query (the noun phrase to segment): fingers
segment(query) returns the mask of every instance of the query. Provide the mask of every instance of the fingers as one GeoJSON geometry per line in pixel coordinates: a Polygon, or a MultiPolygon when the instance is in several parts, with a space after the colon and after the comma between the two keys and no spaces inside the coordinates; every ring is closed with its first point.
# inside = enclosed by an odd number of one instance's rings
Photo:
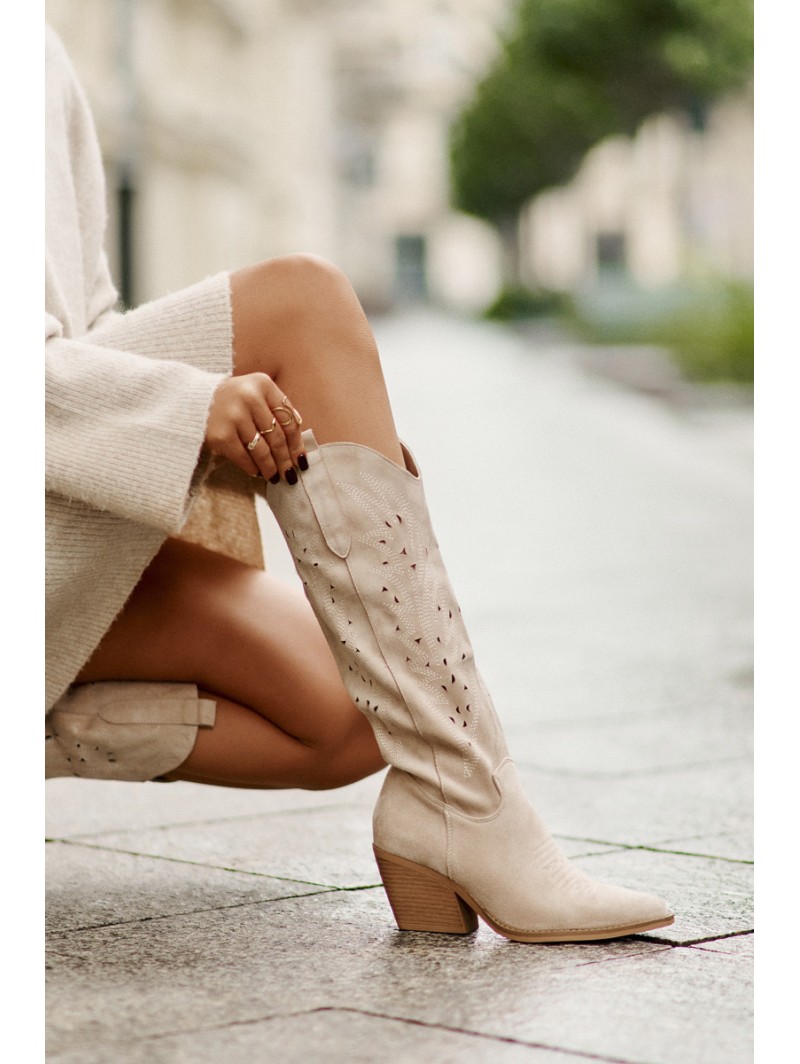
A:
{"type": "Polygon", "coordinates": [[[245,446],[251,461],[255,467],[254,474],[276,483],[280,480],[281,472],[265,439],[253,425],[254,433],[245,446]]]}
{"type": "MultiPolygon", "coordinates": [[[[298,471],[307,468],[300,427],[301,417],[289,400],[267,375],[256,375],[262,378],[260,382],[264,389],[263,402],[254,413],[255,424],[268,451],[276,471],[291,484],[296,483],[298,471]]],[[[257,462],[266,453],[259,444],[252,452],[257,462]]]]}
{"type": "Polygon", "coordinates": [[[303,447],[301,431],[302,417],[293,405],[291,401],[277,386],[271,379],[267,378],[269,382],[268,389],[268,401],[272,412],[274,423],[274,435],[281,437],[292,464],[303,470],[305,456],[303,447]]]}
{"type": "Polygon", "coordinates": [[[300,425],[302,420],[298,411],[267,374],[255,373],[239,377],[229,378],[220,384],[213,398],[207,425],[206,444],[212,453],[223,455],[251,476],[260,476],[275,483],[282,477],[291,485],[297,482],[298,472],[309,468],[303,447],[300,425]]]}

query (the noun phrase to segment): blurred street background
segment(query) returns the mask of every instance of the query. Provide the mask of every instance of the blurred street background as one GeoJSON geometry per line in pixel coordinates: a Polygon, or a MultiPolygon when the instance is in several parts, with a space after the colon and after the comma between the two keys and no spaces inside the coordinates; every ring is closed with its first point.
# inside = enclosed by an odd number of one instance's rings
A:
{"type": "Polygon", "coordinates": [[[752,381],[753,169],[752,8],[747,0],[46,0],[46,13],[75,62],[95,113],[108,172],[111,254],[123,301],[131,306],[216,272],[294,251],[329,257],[346,272],[371,314],[425,302],[457,312],[507,319],[553,316],[589,340],[655,343],[669,348],[684,371],[695,377],[752,381]]]}

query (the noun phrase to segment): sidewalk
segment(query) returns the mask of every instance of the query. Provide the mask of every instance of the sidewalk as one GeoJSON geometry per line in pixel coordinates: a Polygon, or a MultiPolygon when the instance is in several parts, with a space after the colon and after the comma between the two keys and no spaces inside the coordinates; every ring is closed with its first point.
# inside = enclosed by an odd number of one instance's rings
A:
{"type": "MultiPolygon", "coordinates": [[[[534,946],[507,942],[484,927],[467,939],[397,932],[371,856],[370,814],[380,777],[334,792],[255,792],[173,785],[57,780],[48,782],[48,1060],[58,1064],[350,1064],[363,1063],[567,1064],[589,1059],[630,1064],[736,1064],[752,1060],[751,767],[751,411],[734,405],[677,407],[583,371],[563,349],[540,347],[496,328],[417,313],[375,323],[400,430],[422,466],[435,527],[476,651],[530,795],[565,851],[594,876],[665,896],[677,914],[672,928],[608,943],[534,946]]],[[[294,579],[282,542],[265,516],[269,567],[294,579]]]]}

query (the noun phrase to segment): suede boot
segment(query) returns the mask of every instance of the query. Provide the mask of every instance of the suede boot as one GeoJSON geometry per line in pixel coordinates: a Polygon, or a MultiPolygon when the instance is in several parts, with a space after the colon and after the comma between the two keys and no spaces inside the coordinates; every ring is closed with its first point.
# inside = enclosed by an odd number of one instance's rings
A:
{"type": "Polygon", "coordinates": [[[121,681],[109,681],[76,685],[68,690],[45,717],[45,778],[74,777],[142,782],[157,779],[180,766],[193,749],[199,727],[212,727],[215,721],[216,703],[200,697],[194,684],[121,681]]]}
{"type": "Polygon", "coordinates": [[[317,445],[311,431],[302,433],[309,465],[296,485],[267,485],[266,497],[286,539],[308,599],[324,631],[350,696],[371,723],[389,770],[374,812],[374,848],[384,886],[400,929],[466,933],[477,928],[477,913],[497,932],[515,941],[548,942],[612,938],[665,926],[674,921],[664,902],[653,896],[595,882],[568,863],[523,792],[489,694],[476,668],[470,643],[431,528],[422,482],[411,454],[404,448],[405,470],[368,448],[354,444],[317,445]]]}

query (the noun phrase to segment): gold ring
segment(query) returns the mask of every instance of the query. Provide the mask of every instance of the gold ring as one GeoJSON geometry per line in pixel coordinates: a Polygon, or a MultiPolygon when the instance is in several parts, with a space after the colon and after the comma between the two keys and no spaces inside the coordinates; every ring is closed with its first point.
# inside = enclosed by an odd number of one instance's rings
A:
{"type": "Polygon", "coordinates": [[[287,422],[278,420],[277,422],[283,429],[294,423],[295,419],[292,411],[288,406],[280,405],[274,409],[276,415],[278,411],[282,411],[289,415],[287,422]]]}
{"type": "Polygon", "coordinates": [[[275,418],[273,417],[271,425],[269,429],[265,430],[260,430],[260,435],[265,436],[270,433],[274,430],[277,423],[275,418]]]}
{"type": "Polygon", "coordinates": [[[298,411],[289,400],[285,395],[282,400],[282,408],[291,413],[294,420],[298,425],[298,426],[302,424],[302,418],[298,411]]]}
{"type": "Polygon", "coordinates": [[[252,441],[247,444],[248,451],[252,451],[255,447],[261,438],[261,433],[257,432],[252,441]]]}

